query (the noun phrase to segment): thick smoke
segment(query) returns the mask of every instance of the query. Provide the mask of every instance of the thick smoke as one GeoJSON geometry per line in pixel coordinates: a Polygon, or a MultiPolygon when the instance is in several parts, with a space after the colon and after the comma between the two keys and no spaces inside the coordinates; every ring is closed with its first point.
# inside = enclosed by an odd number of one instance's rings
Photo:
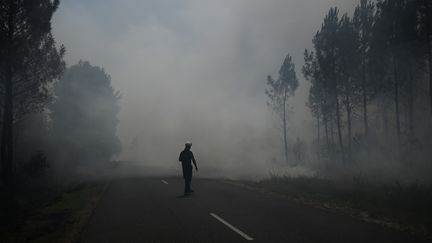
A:
{"type": "Polygon", "coordinates": [[[267,74],[276,74],[286,54],[290,53],[295,61],[301,86],[291,104],[293,111],[289,120],[289,133],[292,143],[299,137],[309,142],[313,134],[313,126],[309,111],[305,105],[309,84],[302,78],[300,69],[303,64],[303,50],[311,46],[311,39],[329,7],[335,5],[347,10],[352,8],[354,1],[277,0],[267,1],[251,0],[233,1],[136,1],[64,1],[53,19],[55,38],[67,47],[67,63],[74,63],[81,59],[88,60],[95,65],[102,66],[112,77],[114,87],[122,92],[120,121],[118,134],[122,143],[123,150],[118,159],[177,169],[177,157],[186,140],[191,140],[203,174],[218,176],[239,176],[253,178],[267,175],[282,156],[282,136],[277,122],[266,105],[265,88],[267,74]]]}
{"type": "Polygon", "coordinates": [[[120,96],[111,86],[111,82],[110,78],[101,68],[93,66],[90,63],[81,61],[77,64],[72,66],[67,69],[62,79],[54,85],[54,89],[56,97],[54,101],[49,107],[51,151],[50,155],[55,170],[61,174],[82,174],[94,172],[95,168],[103,168],[115,153],[116,155],[120,150],[120,143],[116,135],[119,107],[118,103],[120,96]]]}

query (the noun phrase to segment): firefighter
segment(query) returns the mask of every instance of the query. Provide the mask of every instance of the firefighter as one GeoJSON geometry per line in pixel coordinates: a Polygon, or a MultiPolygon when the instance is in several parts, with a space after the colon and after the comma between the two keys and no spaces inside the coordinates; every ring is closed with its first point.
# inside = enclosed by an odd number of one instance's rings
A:
{"type": "Polygon", "coordinates": [[[188,141],[185,144],[185,146],[184,150],[180,153],[179,158],[180,163],[181,161],[183,173],[183,177],[185,181],[184,195],[186,196],[192,194],[190,193],[195,192],[191,189],[192,171],[193,169],[192,164],[192,162],[194,166],[196,171],[198,171],[197,165],[192,150],[191,152],[192,143],[188,141]]]}

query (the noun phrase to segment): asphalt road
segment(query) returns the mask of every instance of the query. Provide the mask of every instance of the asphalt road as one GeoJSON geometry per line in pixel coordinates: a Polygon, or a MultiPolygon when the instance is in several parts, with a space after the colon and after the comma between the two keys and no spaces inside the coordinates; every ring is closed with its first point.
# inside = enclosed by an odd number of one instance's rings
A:
{"type": "Polygon", "coordinates": [[[298,242],[363,242],[427,242],[423,239],[419,239],[408,234],[388,229],[375,224],[366,223],[353,218],[336,214],[296,203],[282,197],[252,190],[218,180],[194,179],[192,183],[195,193],[189,197],[182,197],[183,182],[180,178],[166,177],[151,178],[140,177],[136,178],[114,180],[110,185],[81,237],[80,242],[220,242],[285,242],[289,243],[298,242]]]}

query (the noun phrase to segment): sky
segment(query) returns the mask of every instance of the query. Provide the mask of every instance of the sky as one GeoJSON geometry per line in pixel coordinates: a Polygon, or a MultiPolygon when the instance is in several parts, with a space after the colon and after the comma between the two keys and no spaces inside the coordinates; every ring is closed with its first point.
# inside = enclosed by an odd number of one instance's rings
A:
{"type": "Polygon", "coordinates": [[[280,156],[281,140],[279,124],[266,105],[265,87],[267,74],[276,75],[287,53],[293,56],[300,84],[295,97],[290,100],[292,110],[290,114],[288,131],[290,139],[300,138],[307,141],[313,136],[313,123],[306,105],[309,86],[301,74],[304,49],[313,47],[311,41],[329,8],[336,5],[344,12],[351,12],[356,2],[352,0],[222,0],[216,1],[198,0],[63,0],[53,19],[53,32],[57,42],[66,46],[66,63],[71,66],[81,60],[86,60],[103,68],[111,77],[114,88],[122,93],[118,132],[123,150],[118,159],[138,161],[149,164],[174,165],[186,139],[194,143],[193,149],[204,166],[215,173],[249,170],[248,174],[258,174],[264,171],[268,164],[280,156]]]}

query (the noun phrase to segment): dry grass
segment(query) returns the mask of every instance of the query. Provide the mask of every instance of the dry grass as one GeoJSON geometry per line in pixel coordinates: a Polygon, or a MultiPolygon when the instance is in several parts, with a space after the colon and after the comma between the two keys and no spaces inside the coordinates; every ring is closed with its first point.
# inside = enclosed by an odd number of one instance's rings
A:
{"type": "Polygon", "coordinates": [[[77,238],[88,219],[91,215],[99,200],[104,190],[105,182],[101,181],[97,182],[92,182],[80,183],[68,188],[62,192],[53,200],[46,205],[32,209],[30,214],[22,215],[16,214],[23,219],[17,221],[14,227],[3,227],[0,237],[0,242],[74,242],[77,238]]]}
{"type": "Polygon", "coordinates": [[[284,195],[294,199],[321,207],[337,210],[367,220],[402,230],[410,231],[417,234],[421,234],[430,237],[432,234],[432,185],[415,183],[408,185],[403,185],[396,181],[389,183],[370,183],[359,177],[354,177],[349,180],[333,180],[314,178],[295,178],[274,176],[269,179],[258,182],[248,182],[247,184],[251,186],[284,195]]]}

